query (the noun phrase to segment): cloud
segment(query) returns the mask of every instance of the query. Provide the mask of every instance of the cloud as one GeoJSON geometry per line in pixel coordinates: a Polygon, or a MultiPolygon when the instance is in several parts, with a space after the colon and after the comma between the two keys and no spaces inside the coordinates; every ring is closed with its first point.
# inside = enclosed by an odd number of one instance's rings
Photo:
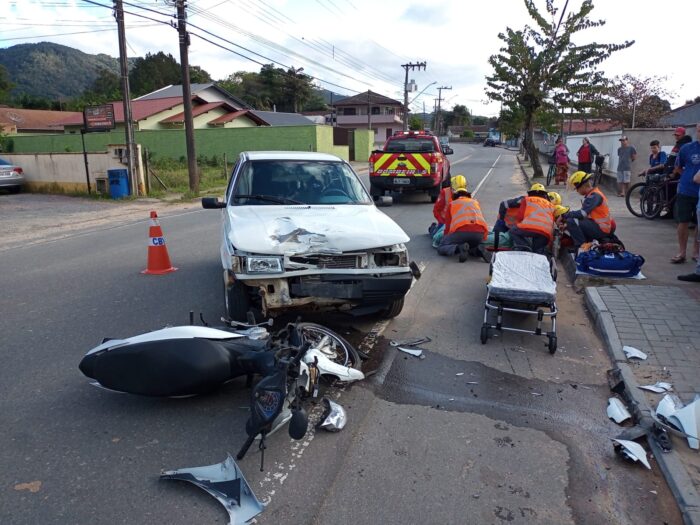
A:
{"type": "Polygon", "coordinates": [[[429,28],[431,32],[437,27],[444,26],[449,22],[450,12],[446,4],[435,5],[431,3],[430,5],[416,4],[409,6],[401,16],[400,19],[410,23],[419,24],[424,27],[429,28]]]}

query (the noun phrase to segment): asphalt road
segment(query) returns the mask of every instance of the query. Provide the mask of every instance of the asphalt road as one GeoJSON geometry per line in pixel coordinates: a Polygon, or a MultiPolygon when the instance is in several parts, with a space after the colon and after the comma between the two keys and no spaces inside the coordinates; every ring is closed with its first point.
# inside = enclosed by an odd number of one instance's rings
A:
{"type": "MultiPolygon", "coordinates": [[[[251,453],[240,463],[255,493],[269,505],[256,522],[263,524],[342,523],[682,523],[675,504],[659,472],[623,463],[614,455],[610,440],[622,430],[605,416],[608,391],[605,374],[609,364],[601,342],[595,337],[581,299],[561,276],[558,285],[558,353],[548,354],[544,338],[510,333],[479,343],[488,265],[475,259],[462,264],[436,255],[425,232],[433,217],[426,195],[403,196],[385,211],[408,232],[411,257],[425,265],[423,278],[414,285],[401,315],[387,325],[330,314],[308,318],[328,324],[359,344],[374,327],[384,331],[371,345],[366,370],[377,370],[367,381],[333,393],[348,410],[350,424],[339,434],[309,432],[302,442],[291,442],[284,432],[270,437],[264,472],[259,471],[259,454],[251,453]],[[423,361],[388,348],[386,339],[430,335],[423,361]]],[[[159,278],[139,274],[145,265],[147,222],[129,214],[111,218],[110,225],[89,226],[69,235],[1,248],[0,307],[1,352],[0,443],[0,523],[226,523],[226,514],[213,499],[186,483],[158,481],[160,470],[217,463],[243,443],[248,394],[241,382],[234,382],[212,396],[160,401],[110,393],[91,387],[76,367],[82,355],[103,338],[130,335],[172,324],[186,324],[190,309],[215,322],[223,309],[218,245],[220,213],[196,208],[160,212],[171,259],[179,271],[159,278]]],[[[455,145],[452,174],[465,173],[490,223],[500,200],[523,193],[524,183],[513,153],[503,149],[455,145]]],[[[21,196],[1,195],[0,218],[10,200],[21,196]]]]}

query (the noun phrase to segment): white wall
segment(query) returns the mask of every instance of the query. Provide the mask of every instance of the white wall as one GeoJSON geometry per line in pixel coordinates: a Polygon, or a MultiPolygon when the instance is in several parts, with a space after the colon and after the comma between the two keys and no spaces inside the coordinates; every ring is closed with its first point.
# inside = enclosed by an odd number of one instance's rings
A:
{"type": "MultiPolygon", "coordinates": [[[[86,172],[83,153],[61,153],[23,154],[5,153],[2,157],[22,168],[25,176],[25,180],[30,190],[48,186],[58,187],[65,191],[87,191],[86,172]]],[[[88,166],[91,188],[93,192],[96,186],[95,182],[96,178],[107,178],[107,170],[115,168],[126,168],[110,151],[100,153],[88,153],[88,166]]]]}

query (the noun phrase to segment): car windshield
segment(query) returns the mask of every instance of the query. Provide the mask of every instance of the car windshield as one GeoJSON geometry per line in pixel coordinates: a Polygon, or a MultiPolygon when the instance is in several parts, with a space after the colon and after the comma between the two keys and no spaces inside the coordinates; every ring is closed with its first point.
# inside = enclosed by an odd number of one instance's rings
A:
{"type": "Polygon", "coordinates": [[[230,204],[239,205],[288,205],[292,204],[313,205],[368,204],[373,203],[356,175],[345,163],[329,161],[305,160],[256,160],[245,163],[238,175],[230,204]]]}
{"type": "Polygon", "coordinates": [[[0,159],[0,165],[10,166],[13,165],[9,162],[1,158],[0,159]]]}

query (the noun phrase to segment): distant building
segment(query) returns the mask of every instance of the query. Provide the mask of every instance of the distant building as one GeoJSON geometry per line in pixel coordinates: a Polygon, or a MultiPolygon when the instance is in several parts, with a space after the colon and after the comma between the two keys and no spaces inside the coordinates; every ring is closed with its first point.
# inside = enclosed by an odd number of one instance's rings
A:
{"type": "Polygon", "coordinates": [[[694,102],[672,110],[661,118],[659,121],[659,125],[664,126],[679,126],[690,127],[700,123],[700,102],[694,102]]]}
{"type": "MultiPolygon", "coordinates": [[[[296,113],[271,112],[254,110],[246,103],[213,83],[191,85],[193,122],[195,129],[270,126],[285,126],[314,125],[312,121],[296,113]]],[[[131,103],[132,117],[136,130],[184,129],[184,105],[182,95],[182,85],[171,85],[134,99],[131,103]]],[[[82,113],[78,113],[64,121],[66,133],[78,133],[82,127],[82,113]]],[[[118,130],[124,128],[123,101],[113,101],[116,126],[118,130]]]]}
{"type": "Polygon", "coordinates": [[[614,120],[601,118],[595,118],[593,119],[568,119],[563,121],[562,131],[564,135],[593,133],[604,132],[622,129],[622,124],[614,120]]]}
{"type": "Polygon", "coordinates": [[[0,106],[0,132],[7,135],[61,133],[64,131],[64,123],[67,119],[78,118],[82,121],[82,113],[76,112],[24,109],[20,109],[0,106]]]}
{"type": "Polygon", "coordinates": [[[335,126],[340,128],[353,129],[373,129],[375,136],[375,142],[382,142],[396,131],[402,130],[404,125],[404,103],[368,90],[369,91],[333,102],[332,106],[335,110],[336,116],[335,126]]]}

